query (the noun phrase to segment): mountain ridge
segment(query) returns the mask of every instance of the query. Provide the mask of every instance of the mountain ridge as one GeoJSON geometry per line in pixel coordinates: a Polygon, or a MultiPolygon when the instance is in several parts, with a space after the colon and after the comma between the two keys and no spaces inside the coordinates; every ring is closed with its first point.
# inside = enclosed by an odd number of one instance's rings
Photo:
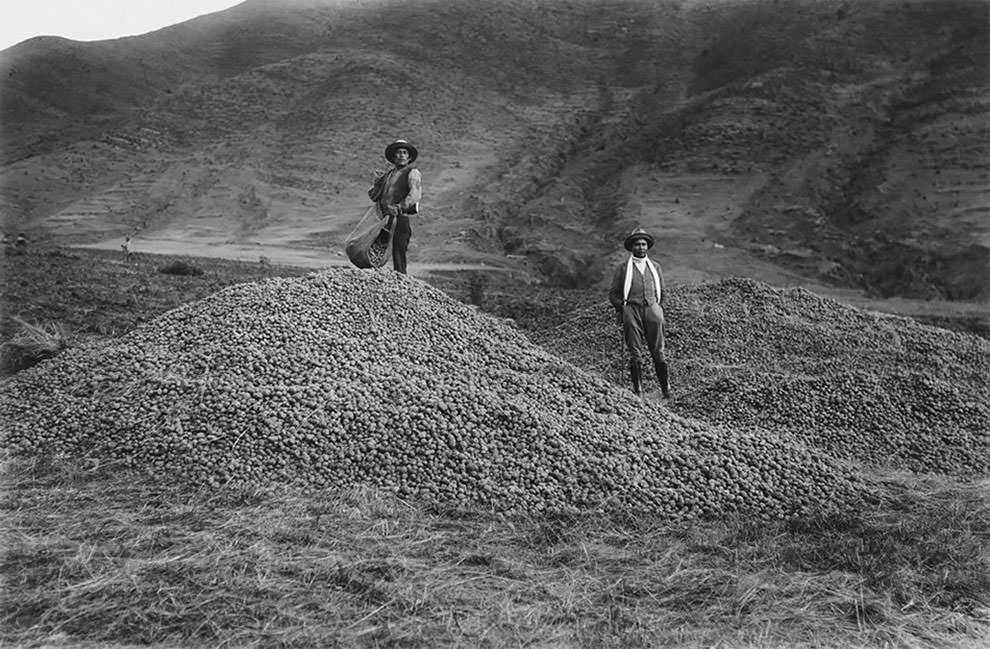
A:
{"type": "Polygon", "coordinates": [[[986,4],[961,0],[882,1],[869,4],[752,1],[727,4],[564,1],[551,4],[504,0],[477,10],[467,3],[300,2],[278,6],[253,1],[153,33],[90,45],[31,40],[0,53],[5,82],[0,108],[5,126],[2,205],[6,223],[64,243],[93,243],[134,231],[149,241],[190,237],[223,244],[256,241],[339,251],[340,242],[364,206],[363,191],[372,169],[383,166],[380,149],[395,136],[416,140],[429,194],[414,240],[414,253],[425,261],[479,261],[518,267],[561,286],[586,286],[599,280],[623,233],[640,224],[657,230],[673,265],[691,275],[739,265],[754,272],[795,272],[821,283],[860,289],[876,295],[986,301],[990,235],[987,224],[988,84],[985,77],[986,4]],[[73,61],[87,74],[61,94],[73,61]],[[86,79],[97,79],[111,91],[86,94],[86,79]],[[934,146],[953,132],[957,146],[934,146]]]}

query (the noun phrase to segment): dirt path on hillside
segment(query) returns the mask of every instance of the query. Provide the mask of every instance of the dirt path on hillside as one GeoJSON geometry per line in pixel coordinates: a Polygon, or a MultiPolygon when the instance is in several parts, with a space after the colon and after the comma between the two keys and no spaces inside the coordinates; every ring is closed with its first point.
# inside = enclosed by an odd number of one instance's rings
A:
{"type": "MultiPolygon", "coordinates": [[[[130,249],[136,254],[148,254],[184,257],[197,257],[259,263],[317,269],[332,267],[352,267],[351,263],[343,253],[325,249],[293,247],[265,243],[249,244],[189,241],[169,239],[142,239],[134,238],[130,249]]],[[[430,262],[426,263],[410,262],[408,266],[409,273],[414,276],[433,272],[474,271],[509,273],[519,272],[514,269],[484,264],[430,262]]],[[[116,238],[93,244],[81,244],[69,247],[100,250],[119,250],[124,239],[116,238]]]]}
{"type": "MultiPolygon", "coordinates": [[[[969,322],[977,329],[990,331],[990,304],[974,302],[958,302],[915,300],[900,298],[883,299],[868,296],[860,291],[817,284],[799,275],[785,271],[767,262],[760,262],[744,251],[726,247],[717,247],[715,242],[693,240],[686,236],[672,247],[678,251],[668,256],[661,251],[658,256],[665,257],[665,279],[673,285],[704,283],[734,276],[744,276],[782,288],[803,288],[825,297],[866,310],[928,320],[943,318],[969,322]]],[[[223,244],[214,242],[200,243],[177,240],[132,240],[132,248],[136,253],[213,258],[259,263],[262,256],[271,264],[315,269],[352,266],[344,255],[335,255],[324,249],[291,247],[268,244],[223,244]]],[[[504,274],[506,278],[518,277],[523,284],[528,283],[525,270],[479,263],[410,262],[409,273],[414,276],[463,271],[479,271],[504,274]]],[[[123,239],[112,239],[100,243],[72,246],[79,248],[106,250],[119,250],[123,239]]]]}

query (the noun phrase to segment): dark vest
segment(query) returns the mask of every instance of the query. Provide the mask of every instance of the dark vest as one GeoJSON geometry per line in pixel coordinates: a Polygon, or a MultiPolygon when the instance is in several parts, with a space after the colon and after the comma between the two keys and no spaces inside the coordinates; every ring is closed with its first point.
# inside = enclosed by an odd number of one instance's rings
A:
{"type": "Polygon", "coordinates": [[[634,266],[631,270],[632,280],[628,297],[627,302],[633,304],[641,304],[646,305],[658,303],[658,289],[655,284],[653,274],[648,267],[644,268],[642,275],[634,266]]]}
{"type": "Polygon", "coordinates": [[[383,205],[396,204],[400,202],[408,195],[410,187],[408,177],[413,168],[411,165],[407,165],[400,169],[390,171],[387,175],[383,193],[378,202],[383,205]]]}

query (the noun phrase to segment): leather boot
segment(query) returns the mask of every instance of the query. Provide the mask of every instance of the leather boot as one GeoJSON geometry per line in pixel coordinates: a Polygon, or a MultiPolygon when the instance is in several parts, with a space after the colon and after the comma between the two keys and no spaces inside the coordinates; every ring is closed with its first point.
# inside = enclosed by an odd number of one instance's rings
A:
{"type": "Polygon", "coordinates": [[[638,396],[642,396],[642,388],[641,367],[638,362],[631,362],[629,366],[633,389],[634,394],[638,396]]]}
{"type": "Polygon", "coordinates": [[[655,368],[658,380],[659,380],[662,395],[664,399],[670,399],[669,386],[669,380],[668,365],[666,361],[655,361],[655,368]]]}

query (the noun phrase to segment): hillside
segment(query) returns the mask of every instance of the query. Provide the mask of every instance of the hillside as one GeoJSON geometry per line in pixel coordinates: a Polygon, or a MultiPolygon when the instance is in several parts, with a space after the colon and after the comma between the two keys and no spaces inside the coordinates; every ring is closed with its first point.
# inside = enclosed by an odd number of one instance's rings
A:
{"type": "Polygon", "coordinates": [[[696,280],[743,274],[776,284],[809,283],[876,296],[987,302],[988,233],[988,27],[986,3],[964,1],[656,3],[640,0],[466,3],[297,1],[277,5],[256,1],[141,36],[94,43],[36,38],[1,52],[3,137],[0,202],[7,230],[24,229],[35,239],[112,247],[129,231],[148,252],[195,246],[221,256],[308,250],[316,258],[339,259],[342,239],[365,205],[364,189],[386,142],[401,136],[418,143],[428,193],[413,241],[413,259],[423,263],[470,262],[517,269],[556,285],[592,286],[615,256],[619,237],[638,223],[660,232],[661,254],[673,279],[696,280]]]}

